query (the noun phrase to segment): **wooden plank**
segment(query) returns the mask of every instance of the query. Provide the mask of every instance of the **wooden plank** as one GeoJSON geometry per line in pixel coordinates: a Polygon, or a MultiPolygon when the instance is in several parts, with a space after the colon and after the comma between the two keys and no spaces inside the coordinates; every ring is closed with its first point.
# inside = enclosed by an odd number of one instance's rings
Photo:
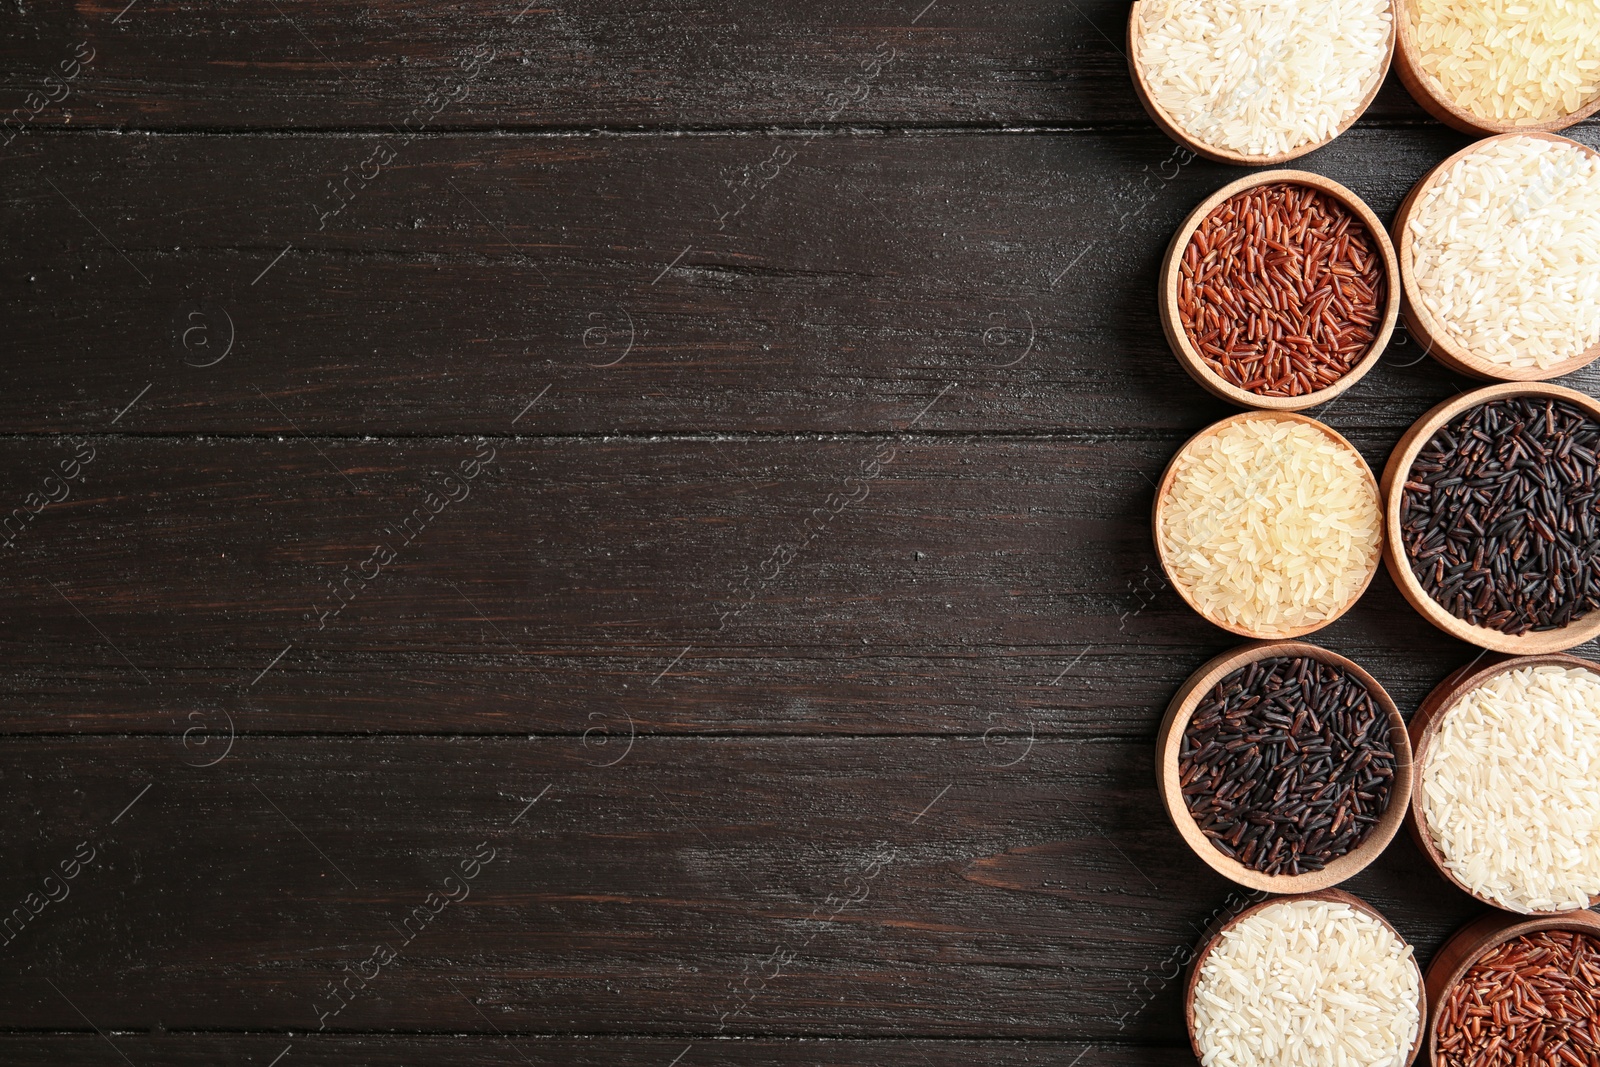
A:
{"type": "Polygon", "coordinates": [[[117,1049],[142,1067],[158,1063],[170,1067],[272,1067],[273,1058],[288,1048],[280,1067],[344,1067],[353,1062],[375,1067],[413,1067],[420,1063],[445,1067],[667,1067],[688,1048],[675,1067],[749,1067],[756,1064],[800,1067],[968,1067],[975,1062],[995,1067],[1055,1067],[1075,1061],[1079,1067],[1188,1067],[1195,1061],[1187,1047],[1148,1047],[1045,1041],[852,1040],[822,1037],[799,1039],[749,1038],[689,1044],[683,1039],[649,1038],[526,1036],[257,1035],[164,1034],[157,1036],[119,1034],[111,1041],[93,1034],[76,1035],[0,1035],[0,1056],[15,1067],[58,1067],[61,1063],[122,1065],[117,1049]]]}
{"type": "MultiPolygon", "coordinates": [[[[28,297],[12,306],[0,425],[4,432],[359,434],[882,431],[907,427],[979,433],[1116,433],[1132,429],[1194,429],[1232,410],[1194,387],[1165,347],[1154,298],[1160,253],[1184,214],[1237,172],[1198,161],[1182,167],[1154,127],[1041,136],[791,137],[442,137],[417,140],[350,200],[334,200],[328,182],[381,150],[379,137],[47,136],[0,160],[13,197],[0,268],[28,297]],[[797,154],[769,183],[729,190],[743,167],[757,173],[775,151],[797,154]],[[747,206],[720,231],[711,216],[747,206]],[[319,230],[318,212],[348,203],[319,230]]],[[[1386,216],[1419,176],[1465,139],[1433,125],[1409,130],[1356,130],[1305,163],[1353,186],[1386,216]]],[[[1394,432],[1463,382],[1408,345],[1332,409],[1342,424],[1394,432]]],[[[1600,389],[1600,370],[1573,377],[1579,388],[1600,389]]]]}
{"type": "MultiPolygon", "coordinates": [[[[0,595],[3,731],[183,732],[197,714],[222,731],[224,711],[239,732],[708,732],[1147,735],[1181,678],[1235,641],[1201,621],[1163,583],[1149,541],[1150,484],[1181,439],[966,439],[912,434],[879,438],[405,440],[93,437],[76,446],[36,436],[4,442],[0,490],[13,538],[0,595]],[[69,493],[31,517],[28,500],[69,493]],[[51,473],[83,456],[76,481],[51,473]]],[[[1471,652],[1426,625],[1382,575],[1360,608],[1320,638],[1368,666],[1408,709],[1471,652]]]]}
{"type": "MultiPolygon", "coordinates": [[[[863,5],[831,0],[791,4],[697,4],[680,0],[592,0],[578,6],[475,0],[450,5],[242,0],[220,9],[167,0],[115,0],[88,5],[11,7],[0,16],[0,90],[25,129],[58,126],[378,128],[412,124],[443,127],[687,127],[824,123],[978,125],[1147,121],[1134,97],[1123,54],[1127,7],[1112,0],[1086,0],[1065,6],[1030,0],[999,6],[930,2],[863,5]]],[[[1386,118],[1422,120],[1423,114],[1393,78],[1373,110],[1386,118]]]]}
{"type": "MultiPolygon", "coordinates": [[[[8,899],[39,912],[14,928],[0,982],[0,1028],[82,1029],[84,1017],[104,1032],[143,1028],[277,1031],[426,1029],[446,1033],[639,1034],[996,1037],[1173,1045],[1183,1040],[1174,975],[1214,909],[1229,903],[1228,886],[1184,851],[1150,786],[1148,742],[1043,740],[1008,768],[959,739],[639,739],[621,760],[600,767],[577,738],[244,738],[215,766],[189,768],[170,739],[127,738],[13,739],[0,748],[0,825],[7,827],[8,899]],[[44,879],[75,854],[84,862],[69,883],[44,879]]],[[[1376,869],[1349,884],[1384,910],[1426,957],[1476,906],[1446,888],[1402,838],[1376,869]]]]}
{"type": "MultiPolygon", "coordinates": [[[[0,93],[25,109],[0,136],[8,347],[0,380],[0,852],[0,1059],[7,1063],[953,1064],[1184,1063],[1177,975],[1208,920],[1241,898],[1182,849],[1149,782],[1153,723],[1183,676],[1233,640],[1197,620],[1159,580],[1148,542],[1149,483],[1184,436],[1228,410],[1198,393],[1166,353],[1150,296],[1166,237],[1195,202],[1239,172],[1182,159],[1136,108],[1118,47],[1126,4],[700,6],[677,0],[600,0],[577,11],[470,0],[455,4],[117,1],[0,11],[0,93]],[[81,67],[64,87],[42,79],[73,55],[81,67]]],[[[1353,186],[1386,216],[1425,169],[1459,145],[1390,84],[1366,123],[1305,163],[1353,186]]],[[[1418,620],[1383,576],[1356,613],[1319,637],[1384,679],[1405,709],[1472,653],[1418,620]]],[[[1413,417],[1462,383],[1405,349],[1325,415],[1378,462],[1413,417]]],[[[1475,910],[1403,840],[1353,885],[1428,953],[1475,910]]]]}

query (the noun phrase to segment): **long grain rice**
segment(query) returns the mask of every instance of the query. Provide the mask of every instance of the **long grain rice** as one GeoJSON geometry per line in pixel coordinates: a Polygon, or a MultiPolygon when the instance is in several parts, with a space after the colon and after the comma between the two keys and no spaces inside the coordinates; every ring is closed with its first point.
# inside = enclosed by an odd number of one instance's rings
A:
{"type": "Polygon", "coordinates": [[[1409,222],[1413,278],[1419,300],[1446,337],[1476,356],[1510,368],[1543,368],[1580,355],[1600,341],[1600,157],[1575,145],[1522,135],[1482,143],[1441,174],[1419,200],[1409,222]]]}
{"type": "Polygon", "coordinates": [[[1600,92],[1600,10],[1594,0],[1412,0],[1407,6],[1424,74],[1444,96],[1477,118],[1515,125],[1533,125],[1574,113],[1600,92]]]}
{"type": "Polygon", "coordinates": [[[1411,948],[1382,923],[1347,903],[1302,899],[1277,902],[1243,919],[1225,932],[1203,962],[1194,995],[1195,1032],[1204,1067],[1401,1067],[1415,1042],[1421,1023],[1421,976],[1411,948]]]}
{"type": "Polygon", "coordinates": [[[1377,565],[1381,540],[1378,492],[1360,455],[1314,426],[1280,417],[1259,415],[1231,421],[1187,446],[1179,456],[1157,530],[1158,545],[1170,575],[1203,614],[1226,625],[1276,636],[1318,625],[1334,618],[1355,599],[1377,565]]]}
{"type": "Polygon", "coordinates": [[[1523,913],[1563,911],[1588,907],[1591,896],[1600,894],[1600,675],[1586,669],[1547,665],[1507,670],[1468,693],[1444,713],[1422,769],[1423,801],[1429,832],[1452,875],[1477,895],[1511,911],[1523,913]]]}
{"type": "Polygon", "coordinates": [[[1282,155],[1331,139],[1357,111],[1380,74],[1391,43],[1392,21],[1388,0],[1147,0],[1139,6],[1139,59],[1151,95],[1172,121],[1193,139],[1211,147],[1258,158],[1282,155]]]}

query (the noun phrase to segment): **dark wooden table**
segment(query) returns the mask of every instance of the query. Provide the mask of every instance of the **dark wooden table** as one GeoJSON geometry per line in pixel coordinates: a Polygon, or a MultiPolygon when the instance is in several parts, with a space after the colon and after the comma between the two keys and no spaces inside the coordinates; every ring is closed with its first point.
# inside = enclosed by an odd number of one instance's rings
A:
{"type": "MultiPolygon", "coordinates": [[[[1189,382],[1166,349],[1155,312],[1155,267],[1170,233],[1196,202],[1239,173],[1179,154],[1137,108],[1120,50],[1127,5],[1102,0],[698,5],[688,0],[537,2],[14,0],[0,14],[4,187],[0,639],[0,856],[0,1062],[38,1064],[1131,1065],[1188,1063],[1175,978],[1209,918],[1241,899],[1186,852],[1159,808],[1151,768],[1154,725],[1182,678],[1233,640],[1192,616],[1160,579],[1148,539],[1151,480],[1184,437],[1228,411],[1189,382]]],[[[1426,169],[1468,140],[1430,121],[1391,83],[1365,121],[1303,165],[1351,185],[1387,217],[1426,169]]],[[[1374,671],[1408,713],[1440,678],[1475,654],[1426,626],[1382,575],[1357,610],[1318,638],[1374,671]]],[[[1413,418],[1465,385],[1401,340],[1380,368],[1323,414],[1377,465],[1413,418]]],[[[1349,888],[1381,906],[1425,956],[1475,911],[1403,840],[1349,888]]]]}

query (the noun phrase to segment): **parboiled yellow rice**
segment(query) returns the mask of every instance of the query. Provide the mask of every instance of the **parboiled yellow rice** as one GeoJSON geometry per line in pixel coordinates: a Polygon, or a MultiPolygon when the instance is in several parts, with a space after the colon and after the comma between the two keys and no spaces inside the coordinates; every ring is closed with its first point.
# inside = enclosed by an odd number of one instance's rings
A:
{"type": "Polygon", "coordinates": [[[1205,615],[1225,624],[1269,635],[1281,634],[1330,621],[1354,599],[1377,565],[1381,541],[1381,518],[1376,489],[1360,456],[1316,427],[1284,418],[1253,416],[1229,422],[1187,446],[1178,458],[1170,492],[1161,510],[1157,538],[1168,572],[1205,615]]]}

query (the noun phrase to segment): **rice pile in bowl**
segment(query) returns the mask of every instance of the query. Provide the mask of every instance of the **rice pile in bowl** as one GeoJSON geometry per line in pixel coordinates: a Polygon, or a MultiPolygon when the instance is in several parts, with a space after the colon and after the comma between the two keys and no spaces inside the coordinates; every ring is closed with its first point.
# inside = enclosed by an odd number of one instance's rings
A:
{"type": "Polygon", "coordinates": [[[1300,898],[1277,902],[1248,915],[1225,931],[1203,961],[1194,990],[1194,1040],[1204,1067],[1404,1067],[1422,1024],[1421,975],[1410,947],[1381,921],[1345,902],[1300,898]]]}
{"type": "Polygon", "coordinates": [[[1415,297],[1444,336],[1474,356],[1511,369],[1544,368],[1580,356],[1600,341],[1600,156],[1576,144],[1523,135],[1482,142],[1438,176],[1414,207],[1407,226],[1415,297]]]}
{"type": "Polygon", "coordinates": [[[1216,149],[1256,158],[1271,158],[1306,151],[1334,137],[1358,113],[1383,70],[1390,53],[1393,27],[1389,0],[1143,0],[1135,16],[1136,57],[1150,95],[1171,121],[1195,141],[1216,149]]]}
{"type": "Polygon", "coordinates": [[[1589,907],[1591,896],[1600,895],[1600,674],[1584,668],[1543,665],[1512,669],[1496,675],[1464,696],[1445,712],[1426,751],[1421,780],[1428,832],[1451,874],[1473,894],[1507,910],[1522,913],[1566,911],[1589,907]]]}
{"type": "Polygon", "coordinates": [[[1497,124],[1535,125],[1578,112],[1600,91],[1600,19],[1591,0],[1407,0],[1406,5],[1423,73],[1440,94],[1476,118],[1497,124]]]}
{"type": "Polygon", "coordinates": [[[1174,462],[1170,488],[1157,515],[1156,543],[1166,570],[1185,598],[1210,620],[1236,632],[1275,637],[1307,632],[1335,619],[1358,598],[1378,564],[1382,535],[1378,490],[1367,467],[1352,447],[1312,424],[1280,415],[1256,413],[1228,420],[1186,445],[1174,462]]]}

